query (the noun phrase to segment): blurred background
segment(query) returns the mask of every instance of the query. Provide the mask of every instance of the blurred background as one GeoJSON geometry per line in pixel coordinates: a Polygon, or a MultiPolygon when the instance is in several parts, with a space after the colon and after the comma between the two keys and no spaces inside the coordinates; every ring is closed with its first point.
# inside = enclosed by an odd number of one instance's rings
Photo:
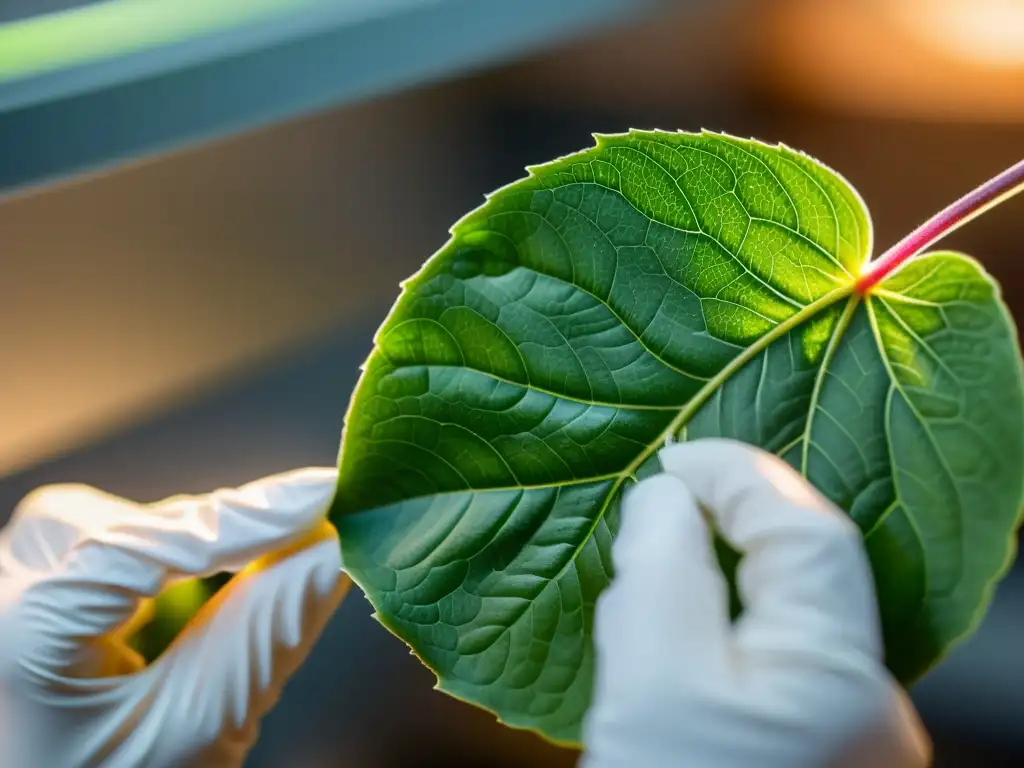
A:
{"type": "MultiPolygon", "coordinates": [[[[43,482],[82,481],[141,500],[210,489],[301,465],[334,463],[344,410],[373,334],[404,279],[445,242],[448,226],[490,190],[522,176],[524,166],[589,146],[592,134],[635,127],[719,131],[797,146],[840,171],[862,192],[874,216],[878,249],[886,247],[938,209],[1024,155],[1024,0],[545,0],[379,0],[275,0],[269,25],[227,20],[225,28],[184,30],[181,39],[147,38],[144,59],[86,51],[77,61],[62,61],[56,38],[36,35],[38,16],[82,4],[70,0],[0,0],[0,524],[23,494],[43,482]],[[337,44],[309,9],[327,5],[359,12],[328,17],[331,35],[349,23],[347,42],[337,44]],[[278,64],[247,70],[256,55],[278,64]],[[261,99],[277,99],[276,106],[244,111],[261,99]],[[25,52],[41,62],[19,71],[25,52]],[[232,24],[254,33],[241,43],[232,24]]],[[[491,716],[432,692],[433,677],[371,618],[367,602],[352,594],[266,724],[250,766],[381,768],[571,766],[576,756],[495,724],[491,716]]],[[[1024,572],[1019,566],[1003,583],[979,632],[912,692],[936,743],[939,767],[1020,765],[1024,752],[1024,572]]],[[[968,226],[947,243],[977,256],[1001,282],[1012,312],[1024,319],[1024,200],[1018,198],[968,226]]],[[[43,21],[78,19],[81,8],[43,21]]]]}

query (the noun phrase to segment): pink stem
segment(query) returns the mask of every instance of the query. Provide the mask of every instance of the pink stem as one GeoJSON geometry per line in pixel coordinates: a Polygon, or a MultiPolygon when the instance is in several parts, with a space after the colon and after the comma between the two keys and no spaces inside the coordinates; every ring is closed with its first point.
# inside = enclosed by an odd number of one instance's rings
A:
{"type": "Polygon", "coordinates": [[[856,282],[855,289],[861,293],[867,292],[912,257],[941,238],[1005,199],[1024,189],[1024,160],[1022,160],[958,200],[934,216],[897,243],[869,265],[856,282]]]}

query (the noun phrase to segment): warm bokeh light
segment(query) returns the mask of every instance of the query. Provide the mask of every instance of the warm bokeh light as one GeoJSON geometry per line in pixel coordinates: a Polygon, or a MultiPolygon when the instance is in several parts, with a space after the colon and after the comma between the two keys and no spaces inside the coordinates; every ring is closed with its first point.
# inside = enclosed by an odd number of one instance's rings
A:
{"type": "Polygon", "coordinates": [[[1024,119],[1024,3],[1019,0],[861,0],[834,0],[825,4],[814,0],[786,0],[762,6],[761,33],[758,37],[758,69],[773,97],[782,96],[814,106],[887,118],[971,122],[1017,122],[1024,119]]]}
{"type": "Polygon", "coordinates": [[[938,51],[949,53],[968,61],[990,66],[1016,68],[1024,67],[1024,0],[903,0],[885,6],[893,16],[910,33],[938,51]]]}

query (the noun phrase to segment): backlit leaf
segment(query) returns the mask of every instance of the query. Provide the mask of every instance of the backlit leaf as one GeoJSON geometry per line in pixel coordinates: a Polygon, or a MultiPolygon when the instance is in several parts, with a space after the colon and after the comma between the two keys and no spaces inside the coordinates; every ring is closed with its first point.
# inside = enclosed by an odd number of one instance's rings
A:
{"type": "Polygon", "coordinates": [[[556,741],[575,742],[592,691],[594,603],[611,578],[610,551],[623,489],[658,468],[656,454],[667,438],[733,437],[779,454],[850,515],[863,532],[878,587],[889,667],[904,683],[916,679],[975,624],[1011,555],[1024,478],[1024,426],[1020,355],[1014,330],[994,283],[972,259],[951,252],[921,255],[863,297],[853,284],[872,253],[871,223],[862,200],[840,176],[799,152],[719,135],[636,131],[597,139],[596,147],[530,170],[529,177],[500,190],[455,226],[451,240],[409,282],[381,330],[350,407],[341,453],[339,493],[331,516],[341,535],[345,567],[374,604],[379,619],[437,673],[441,690],[494,711],[508,725],[533,729],[556,741]]]}

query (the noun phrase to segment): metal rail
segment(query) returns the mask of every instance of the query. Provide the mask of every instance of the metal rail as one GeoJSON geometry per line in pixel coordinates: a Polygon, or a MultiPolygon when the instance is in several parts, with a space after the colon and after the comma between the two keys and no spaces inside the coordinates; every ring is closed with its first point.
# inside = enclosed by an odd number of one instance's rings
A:
{"type": "Polygon", "coordinates": [[[296,0],[176,0],[172,3],[149,0],[109,0],[75,9],[0,25],[0,195],[180,148],[190,144],[450,76],[516,57],[608,24],[625,21],[665,5],[666,0],[296,0]]]}

